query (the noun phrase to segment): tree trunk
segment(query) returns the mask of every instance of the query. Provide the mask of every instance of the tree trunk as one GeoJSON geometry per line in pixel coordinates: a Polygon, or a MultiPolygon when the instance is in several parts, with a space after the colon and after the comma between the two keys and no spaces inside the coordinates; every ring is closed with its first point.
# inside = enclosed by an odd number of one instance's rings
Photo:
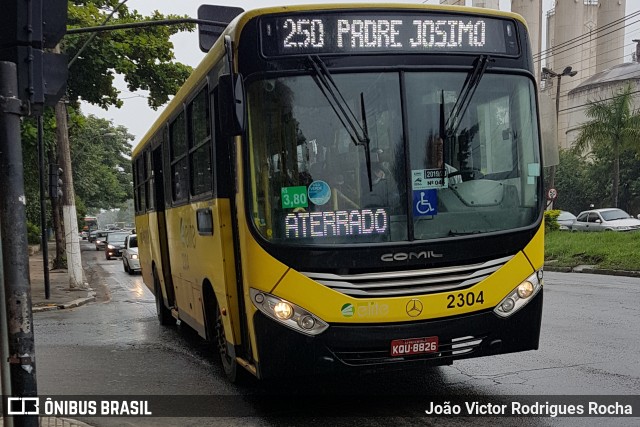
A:
{"type": "Polygon", "coordinates": [[[83,274],[79,240],[78,226],[72,175],[72,170],[69,141],[68,135],[67,112],[66,106],[63,99],[55,105],[55,112],[57,127],[56,134],[57,138],[58,158],[58,164],[62,170],[61,174],[62,180],[62,195],[61,199],[62,209],[62,217],[64,225],[67,261],[67,265],[70,289],[84,288],[83,274]]]}
{"type": "Polygon", "coordinates": [[[619,185],[620,165],[619,153],[620,149],[619,145],[614,143],[613,150],[614,150],[613,169],[612,198],[613,206],[617,208],[618,206],[618,189],[619,185]]]}
{"type": "MultiPolygon", "coordinates": [[[[64,226],[62,222],[61,207],[57,195],[50,195],[51,207],[52,216],[51,214],[56,246],[55,256],[52,261],[53,269],[59,269],[64,268],[66,269],[64,233],[64,226]]],[[[54,152],[52,150],[49,154],[49,164],[57,164],[57,159],[54,152]]]]}

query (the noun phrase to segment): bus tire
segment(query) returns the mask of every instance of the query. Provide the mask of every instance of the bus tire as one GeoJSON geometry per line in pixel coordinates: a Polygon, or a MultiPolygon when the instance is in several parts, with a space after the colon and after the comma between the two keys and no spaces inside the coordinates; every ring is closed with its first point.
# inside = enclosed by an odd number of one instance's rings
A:
{"type": "Polygon", "coordinates": [[[156,306],[158,320],[161,325],[166,326],[171,324],[172,316],[170,311],[164,304],[162,296],[162,291],[156,270],[154,268],[153,274],[154,286],[154,290],[156,306]]]}
{"type": "Polygon", "coordinates": [[[227,349],[227,342],[221,311],[209,284],[208,292],[204,291],[206,335],[219,355],[224,372],[229,381],[236,384],[242,382],[244,377],[243,373],[244,369],[238,367],[234,357],[230,355],[227,349]]]}

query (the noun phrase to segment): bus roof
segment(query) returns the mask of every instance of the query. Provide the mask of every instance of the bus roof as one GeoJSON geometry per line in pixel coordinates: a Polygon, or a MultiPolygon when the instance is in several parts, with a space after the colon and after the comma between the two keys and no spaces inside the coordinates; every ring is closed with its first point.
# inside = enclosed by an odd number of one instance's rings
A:
{"type": "Polygon", "coordinates": [[[135,158],[153,136],[168,120],[178,106],[184,103],[193,90],[205,79],[206,75],[224,53],[224,35],[230,35],[233,40],[237,40],[240,33],[248,21],[258,16],[269,14],[317,10],[347,10],[366,9],[370,10],[383,9],[408,10],[451,11],[515,19],[521,22],[526,26],[526,22],[520,14],[492,9],[460,6],[420,4],[374,3],[367,4],[361,3],[334,3],[332,4],[313,4],[278,6],[259,8],[246,11],[239,15],[229,24],[210,50],[188,78],[175,96],[163,110],[152,126],[140,140],[132,152],[132,158],[135,158]]]}

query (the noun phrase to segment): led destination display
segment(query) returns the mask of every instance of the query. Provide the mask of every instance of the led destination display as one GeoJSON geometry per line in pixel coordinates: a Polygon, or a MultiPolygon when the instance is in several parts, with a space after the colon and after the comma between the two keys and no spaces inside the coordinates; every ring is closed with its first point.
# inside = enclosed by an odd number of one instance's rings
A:
{"type": "Polygon", "coordinates": [[[518,55],[518,50],[513,21],[466,15],[438,14],[433,12],[426,14],[396,14],[392,16],[388,13],[346,14],[342,13],[337,14],[321,13],[302,16],[274,17],[264,18],[262,22],[262,51],[267,56],[334,53],[370,53],[382,51],[388,51],[424,53],[441,53],[446,52],[518,55]]]}

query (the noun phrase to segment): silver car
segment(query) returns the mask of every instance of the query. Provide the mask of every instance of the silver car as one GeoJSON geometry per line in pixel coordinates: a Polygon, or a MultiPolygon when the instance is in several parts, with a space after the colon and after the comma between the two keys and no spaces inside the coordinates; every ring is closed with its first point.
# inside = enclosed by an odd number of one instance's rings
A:
{"type": "Polygon", "coordinates": [[[623,210],[616,208],[607,208],[603,209],[597,209],[581,212],[577,217],[572,226],[572,231],[629,231],[640,230],[640,220],[632,217],[623,210]]]}
{"type": "Polygon", "coordinates": [[[138,254],[137,235],[135,234],[130,234],[125,240],[125,244],[122,253],[123,268],[126,273],[133,274],[137,271],[141,270],[138,254]]]}
{"type": "Polygon", "coordinates": [[[558,217],[557,216],[557,221],[560,230],[571,230],[574,222],[575,222],[576,218],[576,216],[569,212],[565,211],[561,211],[558,217]]]}

